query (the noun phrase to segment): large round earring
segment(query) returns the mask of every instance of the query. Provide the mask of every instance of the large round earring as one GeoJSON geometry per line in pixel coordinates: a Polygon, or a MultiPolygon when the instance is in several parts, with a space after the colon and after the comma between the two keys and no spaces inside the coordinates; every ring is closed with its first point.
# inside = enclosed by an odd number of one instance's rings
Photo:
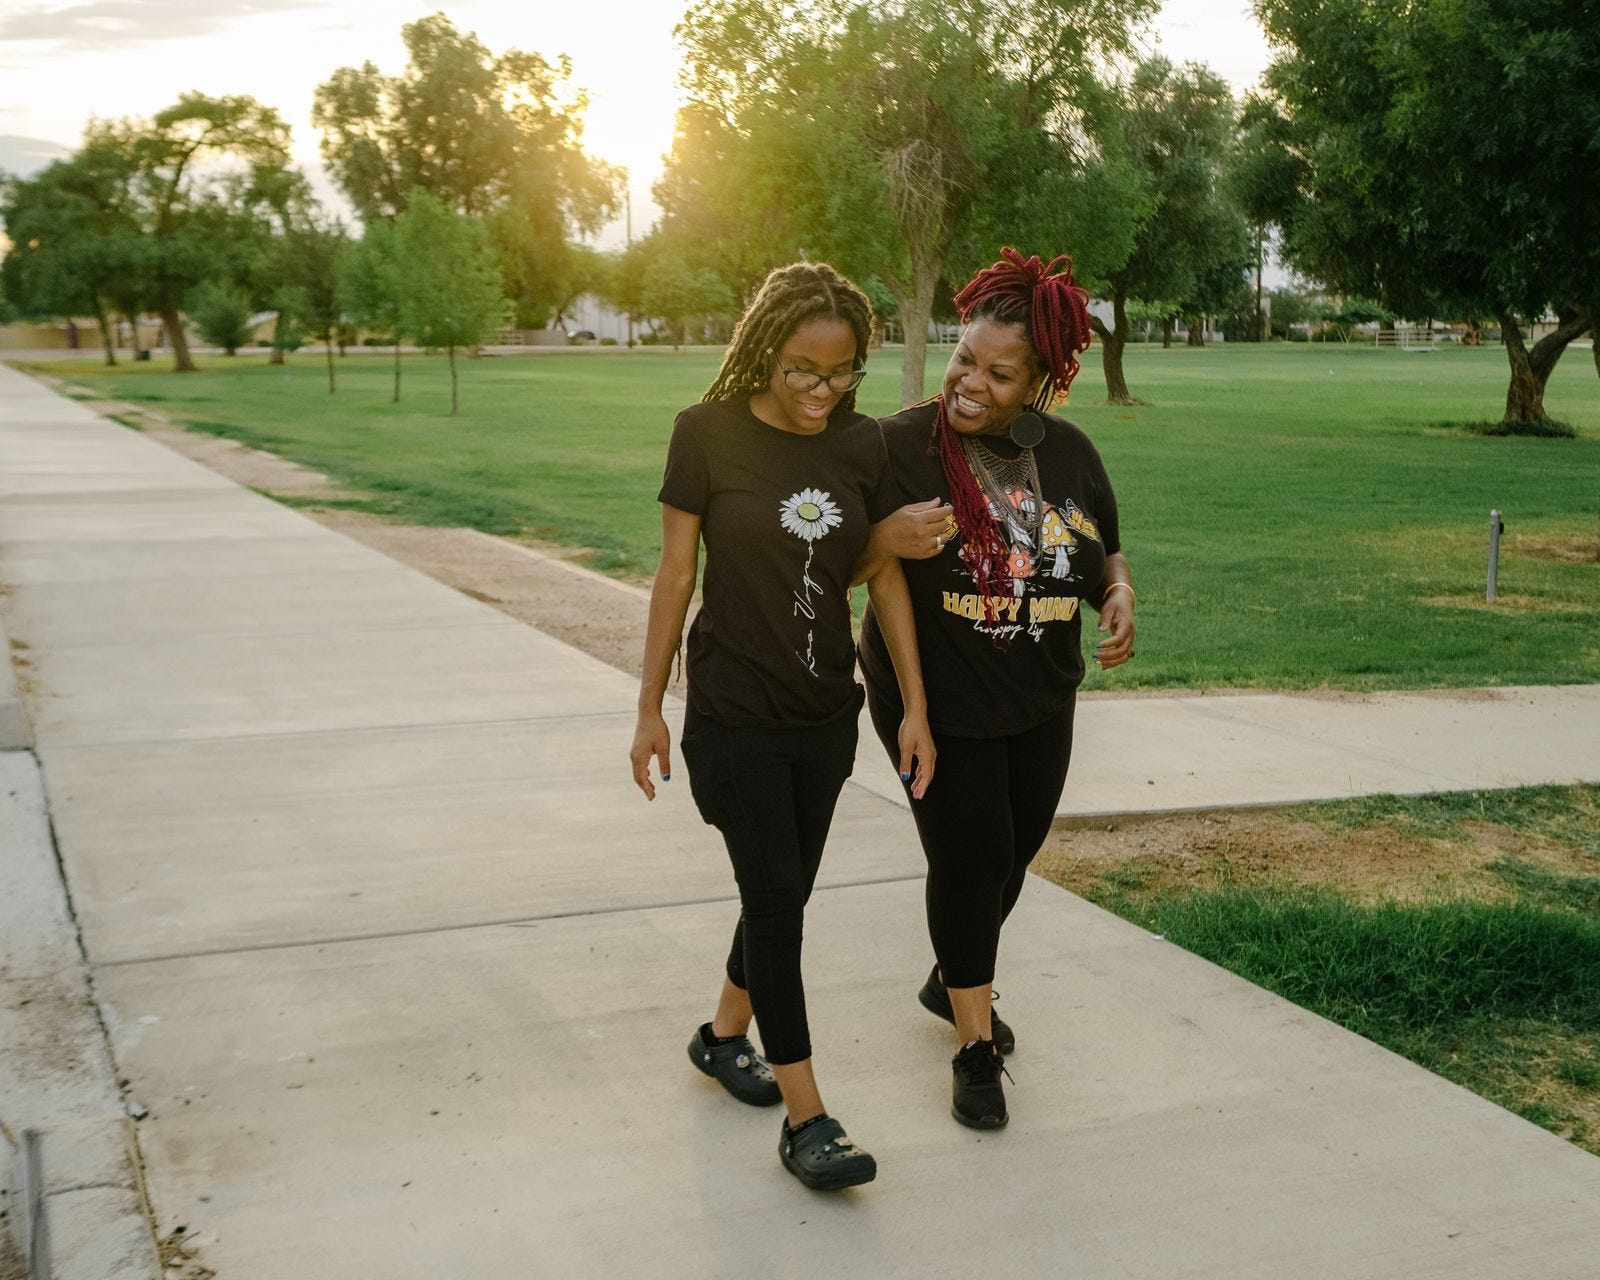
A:
{"type": "Polygon", "coordinates": [[[1021,412],[1012,420],[1009,429],[1009,437],[1013,444],[1025,449],[1034,448],[1042,442],[1046,433],[1046,424],[1043,416],[1034,410],[1029,409],[1021,412]]]}

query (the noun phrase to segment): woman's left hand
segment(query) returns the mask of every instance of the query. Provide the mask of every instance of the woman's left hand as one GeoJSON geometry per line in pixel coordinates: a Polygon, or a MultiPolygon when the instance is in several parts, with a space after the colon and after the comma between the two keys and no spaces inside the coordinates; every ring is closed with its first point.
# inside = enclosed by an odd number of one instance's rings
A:
{"type": "Polygon", "coordinates": [[[898,735],[900,754],[899,768],[902,780],[908,782],[912,799],[921,800],[933,778],[937,751],[926,715],[907,713],[902,720],[898,735]]]}
{"type": "Polygon", "coordinates": [[[1133,657],[1135,632],[1133,604],[1127,591],[1117,590],[1108,594],[1101,604],[1098,631],[1111,633],[1096,645],[1093,658],[1103,670],[1109,670],[1121,665],[1133,657]]]}

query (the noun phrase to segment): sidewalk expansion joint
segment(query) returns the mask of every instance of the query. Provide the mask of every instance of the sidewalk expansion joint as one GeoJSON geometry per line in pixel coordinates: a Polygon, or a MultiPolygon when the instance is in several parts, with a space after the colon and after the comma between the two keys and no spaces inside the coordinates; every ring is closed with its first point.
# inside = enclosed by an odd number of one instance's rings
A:
{"type": "Polygon", "coordinates": [[[636,710],[630,707],[607,711],[559,713],[474,720],[412,722],[335,726],[317,728],[266,730],[250,733],[178,735],[155,738],[114,738],[89,741],[52,741],[38,743],[38,749],[45,752],[112,750],[139,747],[293,739],[407,731],[439,732],[498,726],[529,725],[636,717],[636,710]]]}
{"type": "MultiPolygon", "coordinates": [[[[414,928],[320,937],[289,941],[256,943],[227,947],[206,948],[90,962],[93,969],[100,970],[268,952],[288,951],[499,928],[524,927],[551,922],[738,902],[738,894],[720,894],[701,897],[574,910],[414,928]]],[[[923,881],[924,875],[920,874],[869,878],[816,887],[813,895],[880,885],[923,881]]]]}
{"type": "Polygon", "coordinates": [[[191,629],[118,640],[64,640],[51,642],[51,651],[69,651],[89,649],[116,650],[157,647],[175,639],[206,641],[257,639],[276,641],[351,635],[426,633],[526,626],[502,615],[478,620],[444,624],[409,625],[395,624],[344,625],[302,629],[270,630],[257,627],[235,630],[200,631],[191,629]]]}

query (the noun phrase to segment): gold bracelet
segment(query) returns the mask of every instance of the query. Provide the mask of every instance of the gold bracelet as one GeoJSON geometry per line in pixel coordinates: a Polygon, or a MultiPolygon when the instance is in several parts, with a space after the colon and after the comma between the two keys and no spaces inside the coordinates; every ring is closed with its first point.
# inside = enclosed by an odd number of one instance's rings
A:
{"type": "Polygon", "coordinates": [[[1121,581],[1117,581],[1108,585],[1103,594],[1101,603],[1103,607],[1106,598],[1112,590],[1120,587],[1129,591],[1130,597],[1130,604],[1136,605],[1136,594],[1130,583],[1121,581]]]}

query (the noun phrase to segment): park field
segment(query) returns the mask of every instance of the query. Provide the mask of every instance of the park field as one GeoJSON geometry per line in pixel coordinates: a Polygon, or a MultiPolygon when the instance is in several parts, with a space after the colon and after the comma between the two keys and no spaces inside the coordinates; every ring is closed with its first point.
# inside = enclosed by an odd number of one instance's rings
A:
{"type": "MultiPolygon", "coordinates": [[[[1087,687],[1261,687],[1363,689],[1600,681],[1600,382],[1589,350],[1569,350],[1550,381],[1546,409],[1577,428],[1577,439],[1486,438],[1460,426],[1500,416],[1508,370],[1501,350],[1380,351],[1360,346],[1293,345],[1128,350],[1128,384],[1147,406],[1105,405],[1097,352],[1089,353],[1066,414],[1094,438],[1119,494],[1123,540],[1140,594],[1138,660],[1108,677],[1092,669],[1087,687]],[[1498,604],[1484,604],[1489,510],[1505,513],[1498,604]]],[[[338,393],[329,395],[321,356],[302,351],[281,369],[254,357],[205,357],[201,373],[177,376],[156,363],[109,369],[80,360],[31,366],[66,381],[70,394],[147,405],[180,424],[276,452],[372,496],[356,504],[404,522],[456,525],[589,547],[596,567],[630,577],[650,574],[658,551],[657,487],[672,416],[710,383],[720,352],[585,349],[463,361],[460,417],[448,418],[448,374],[443,357],[407,356],[401,404],[390,404],[391,361],[377,352],[338,360],[338,393]]],[[[898,350],[875,353],[860,407],[880,415],[897,408],[898,350]]],[[[936,386],[946,355],[930,351],[929,388],[936,386]]]]}

